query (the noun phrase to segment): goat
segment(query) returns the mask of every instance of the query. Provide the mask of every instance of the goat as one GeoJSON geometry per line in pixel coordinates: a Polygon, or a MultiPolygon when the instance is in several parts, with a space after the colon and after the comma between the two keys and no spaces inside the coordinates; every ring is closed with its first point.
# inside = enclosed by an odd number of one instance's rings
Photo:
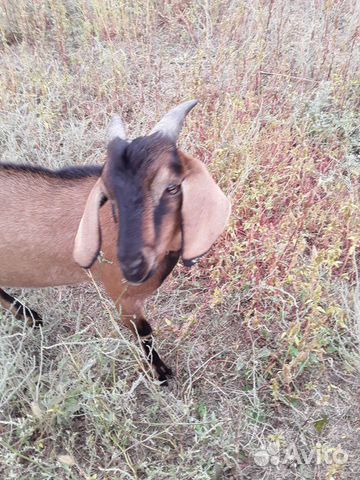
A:
{"type": "MultiPolygon", "coordinates": [[[[95,281],[101,282],[119,310],[124,324],[142,339],[144,350],[160,382],[165,383],[172,372],[162,361],[152,345],[151,327],[145,318],[143,308],[145,300],[159,287],[175,266],[180,256],[186,266],[190,266],[201,256],[206,253],[225,228],[230,212],[230,203],[210,175],[203,163],[186,155],[175,146],[186,115],[198,102],[194,100],[183,103],[169,111],[148,135],[128,142],[120,116],[113,116],[108,132],[107,158],[103,166],[84,166],[54,171],[39,167],[0,163],[0,287],[31,288],[77,284],[90,281],[87,272],[89,268],[95,281]]],[[[4,307],[12,310],[16,316],[36,325],[42,324],[41,317],[0,289],[0,302],[4,307]]]]}

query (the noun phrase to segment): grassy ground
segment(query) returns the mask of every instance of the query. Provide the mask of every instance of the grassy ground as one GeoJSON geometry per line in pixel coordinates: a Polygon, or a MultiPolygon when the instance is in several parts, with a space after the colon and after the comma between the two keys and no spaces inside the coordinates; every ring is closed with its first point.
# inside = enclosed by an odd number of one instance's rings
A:
{"type": "Polygon", "coordinates": [[[354,479],[359,478],[360,401],[359,206],[360,144],[360,1],[211,1],[47,0],[2,0],[0,22],[1,57],[0,94],[1,123],[0,128],[1,160],[57,167],[72,164],[101,163],[104,157],[105,127],[112,112],[121,111],[132,137],[146,133],[165,111],[180,101],[199,97],[200,104],[189,116],[179,146],[204,161],[233,202],[233,213],[229,229],[209,255],[190,271],[180,266],[146,308],[156,332],[158,348],[177,374],[169,389],[161,389],[149,378],[138,348],[124,329],[118,327],[112,305],[91,286],[15,293],[43,315],[46,323],[41,331],[30,331],[8,313],[0,312],[0,477],[6,479],[354,479]]]}

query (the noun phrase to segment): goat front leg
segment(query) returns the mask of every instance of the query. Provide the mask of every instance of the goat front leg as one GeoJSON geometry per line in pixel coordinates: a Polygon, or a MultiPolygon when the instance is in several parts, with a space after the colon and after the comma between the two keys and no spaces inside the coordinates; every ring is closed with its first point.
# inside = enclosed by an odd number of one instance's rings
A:
{"type": "Polygon", "coordinates": [[[26,321],[27,325],[31,327],[37,327],[42,326],[43,322],[39,314],[35,311],[25,306],[17,300],[5,292],[4,290],[0,289],[0,304],[6,309],[10,311],[17,319],[26,321]]]}
{"type": "Polygon", "coordinates": [[[168,384],[167,379],[172,376],[172,371],[161,359],[153,345],[152,330],[151,326],[144,316],[143,305],[144,301],[141,299],[131,298],[121,299],[118,303],[121,309],[121,315],[122,321],[134,334],[136,336],[140,337],[141,343],[148,361],[154,370],[160,382],[164,385],[168,384]]]}

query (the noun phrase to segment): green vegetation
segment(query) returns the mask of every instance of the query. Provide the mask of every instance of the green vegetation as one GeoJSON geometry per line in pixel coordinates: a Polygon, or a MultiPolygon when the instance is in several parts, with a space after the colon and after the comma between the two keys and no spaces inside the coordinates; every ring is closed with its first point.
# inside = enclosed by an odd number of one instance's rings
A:
{"type": "Polygon", "coordinates": [[[0,311],[0,477],[6,479],[166,479],[189,480],[224,479],[358,479],[360,474],[360,376],[359,186],[360,164],[360,3],[355,0],[238,1],[74,0],[2,0],[0,18],[0,111],[0,161],[23,162],[52,167],[102,162],[105,154],[105,128],[112,112],[121,112],[131,137],[147,133],[161,115],[178,102],[199,97],[200,103],[189,116],[179,146],[205,162],[234,205],[231,224],[214,249],[191,271],[180,266],[147,306],[147,315],[155,328],[159,350],[177,375],[168,389],[162,389],[150,378],[139,347],[121,326],[110,302],[91,287],[12,292],[43,315],[46,324],[41,331],[29,330],[8,313],[0,311]],[[258,466],[253,456],[270,442],[306,449],[342,447],[350,457],[342,464],[319,462],[258,466]]]}

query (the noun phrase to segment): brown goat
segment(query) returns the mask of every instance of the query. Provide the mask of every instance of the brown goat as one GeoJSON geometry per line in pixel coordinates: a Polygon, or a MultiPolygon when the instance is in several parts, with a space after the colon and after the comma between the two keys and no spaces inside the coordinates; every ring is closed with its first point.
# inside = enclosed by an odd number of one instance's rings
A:
{"type": "MultiPolygon", "coordinates": [[[[90,269],[95,281],[101,282],[121,313],[124,324],[142,338],[145,351],[162,383],[172,372],[161,360],[152,345],[151,327],[145,319],[143,309],[145,299],[156,290],[172,270],[181,256],[185,265],[189,266],[208,250],[224,229],[230,212],[230,204],[202,163],[189,157],[176,148],[176,141],[186,115],[198,102],[190,101],[182,104],[172,110],[159,122],[150,135],[127,142],[120,118],[114,117],[109,129],[108,157],[103,167],[80,167],[53,171],[41,168],[6,164],[0,164],[0,203],[3,207],[0,216],[0,285],[8,287],[32,288],[63,285],[72,285],[90,281],[85,269],[90,269]]],[[[37,313],[21,305],[0,288],[0,303],[6,308],[11,308],[17,317],[26,318],[30,323],[41,324],[41,318],[37,313]]]]}

